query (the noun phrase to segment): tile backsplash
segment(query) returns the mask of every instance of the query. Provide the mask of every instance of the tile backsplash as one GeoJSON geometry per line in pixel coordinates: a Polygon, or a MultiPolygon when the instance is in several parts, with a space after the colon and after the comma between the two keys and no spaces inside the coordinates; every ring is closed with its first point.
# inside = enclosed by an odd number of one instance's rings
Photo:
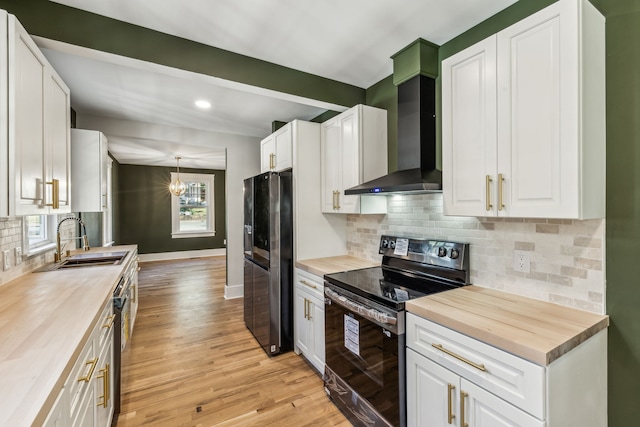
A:
{"type": "MultiPolygon", "coordinates": [[[[45,264],[54,260],[54,248],[32,256],[22,256],[21,263],[17,265],[14,251],[16,247],[21,247],[23,254],[27,252],[23,240],[23,222],[21,217],[0,217],[0,260],[2,257],[2,252],[6,250],[10,250],[10,258],[11,268],[3,272],[0,264],[0,286],[16,278],[45,264]]],[[[60,231],[63,239],[72,239],[76,235],[74,223],[68,221],[63,224],[60,231]]],[[[67,248],[73,248],[74,241],[70,240],[67,248]]]]}
{"type": "Polygon", "coordinates": [[[388,215],[348,215],[347,248],[350,255],[379,261],[378,249],[380,234],[388,234],[406,237],[440,239],[470,243],[471,282],[476,285],[488,287],[598,313],[604,313],[605,279],[604,263],[605,219],[587,220],[519,219],[460,217],[443,216],[442,194],[388,196],[388,215]],[[515,250],[529,252],[531,264],[529,273],[523,273],[513,270],[515,250]]]}

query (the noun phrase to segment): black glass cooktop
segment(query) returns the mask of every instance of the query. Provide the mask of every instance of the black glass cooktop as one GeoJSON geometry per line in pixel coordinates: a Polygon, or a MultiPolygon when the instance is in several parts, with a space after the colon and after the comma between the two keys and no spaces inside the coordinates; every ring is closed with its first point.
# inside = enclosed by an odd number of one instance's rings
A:
{"type": "Polygon", "coordinates": [[[427,295],[452,289],[457,286],[428,279],[385,269],[381,267],[373,267],[329,274],[324,276],[325,280],[334,285],[352,292],[363,297],[371,299],[384,305],[398,309],[404,309],[405,301],[427,295]]]}

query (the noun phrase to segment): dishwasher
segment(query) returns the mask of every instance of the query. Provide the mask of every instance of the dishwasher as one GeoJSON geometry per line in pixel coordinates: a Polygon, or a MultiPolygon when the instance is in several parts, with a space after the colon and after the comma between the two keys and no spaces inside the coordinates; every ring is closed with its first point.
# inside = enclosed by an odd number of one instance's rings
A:
{"type": "Polygon", "coordinates": [[[115,319],[114,321],[113,354],[114,383],[113,387],[114,411],[112,426],[116,425],[118,416],[120,412],[121,404],[121,354],[125,347],[129,336],[129,332],[128,327],[130,315],[131,281],[130,266],[120,280],[113,293],[113,299],[115,319]]]}

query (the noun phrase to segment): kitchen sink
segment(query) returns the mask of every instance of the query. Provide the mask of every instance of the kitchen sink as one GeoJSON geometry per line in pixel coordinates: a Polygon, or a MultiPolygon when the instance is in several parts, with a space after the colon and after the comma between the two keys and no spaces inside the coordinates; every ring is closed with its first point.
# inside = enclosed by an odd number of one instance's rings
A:
{"type": "Polygon", "coordinates": [[[70,256],[60,262],[48,264],[33,271],[38,272],[54,271],[62,269],[98,266],[119,265],[129,252],[127,251],[111,251],[109,252],[99,252],[83,253],[70,256]]]}

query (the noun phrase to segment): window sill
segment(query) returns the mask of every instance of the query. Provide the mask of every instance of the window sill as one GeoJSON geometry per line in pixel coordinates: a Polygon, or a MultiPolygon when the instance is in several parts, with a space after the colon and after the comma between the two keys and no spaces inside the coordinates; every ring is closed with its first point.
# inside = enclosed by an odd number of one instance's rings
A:
{"type": "Polygon", "coordinates": [[[215,236],[215,232],[207,231],[209,232],[198,232],[194,233],[192,232],[172,233],[172,239],[190,238],[207,237],[211,237],[215,236]]]}
{"type": "Polygon", "coordinates": [[[28,258],[56,249],[56,244],[51,242],[49,243],[43,244],[29,249],[28,253],[26,255],[27,259],[28,258]]]}

